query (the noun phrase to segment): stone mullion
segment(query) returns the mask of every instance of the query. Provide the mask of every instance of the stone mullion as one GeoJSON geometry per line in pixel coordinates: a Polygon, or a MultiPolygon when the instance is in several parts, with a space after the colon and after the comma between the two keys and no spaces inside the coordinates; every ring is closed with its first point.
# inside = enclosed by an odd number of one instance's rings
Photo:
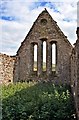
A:
{"type": "Polygon", "coordinates": [[[30,52],[31,50],[30,55],[30,67],[29,65],[30,69],[31,74],[33,72],[34,64],[34,44],[31,44],[30,52]]]}
{"type": "Polygon", "coordinates": [[[38,71],[37,69],[38,73],[38,76],[41,76],[42,75],[43,63],[43,42],[40,40],[38,44],[37,53],[37,61],[38,71]]]}
{"type": "Polygon", "coordinates": [[[52,71],[52,44],[47,41],[46,48],[46,60],[47,70],[47,74],[48,76],[51,75],[52,71]]]}

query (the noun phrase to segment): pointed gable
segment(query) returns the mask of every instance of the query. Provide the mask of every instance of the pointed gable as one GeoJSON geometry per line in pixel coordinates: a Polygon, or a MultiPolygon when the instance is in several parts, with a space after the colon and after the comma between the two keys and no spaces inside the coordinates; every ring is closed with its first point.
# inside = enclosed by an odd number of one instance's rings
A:
{"type": "MultiPolygon", "coordinates": [[[[67,38],[61,30],[57,24],[56,20],[55,22],[54,20],[49,13],[45,7],[45,10],[40,13],[36,20],[33,24],[30,30],[22,43],[19,49],[22,47],[22,46],[27,40],[28,39],[30,38],[30,41],[34,39],[31,39],[31,36],[33,38],[34,36],[37,40],[38,37],[38,39],[45,38],[50,38],[50,40],[55,39],[55,40],[58,39],[63,39],[68,45],[69,46],[71,47],[71,45],[67,38]]],[[[37,41],[36,39],[35,42],[37,41]]]]}
{"type": "Polygon", "coordinates": [[[16,70],[18,70],[18,75],[17,79],[21,81],[22,80],[27,80],[28,78],[33,80],[37,79],[38,80],[44,80],[46,77],[46,80],[49,80],[56,79],[56,82],[62,81],[60,82],[63,83],[70,83],[70,57],[72,49],[72,46],[56,23],[46,9],[45,10],[41,12],[34,23],[32,27],[25,38],[20,47],[17,53],[17,58],[18,58],[17,62],[18,66],[16,70]],[[36,44],[37,46],[37,55],[36,53],[37,59],[37,71],[33,71],[34,69],[34,50],[36,44]],[[46,57],[46,70],[44,75],[43,68],[43,62],[44,54],[46,57]],[[52,70],[52,63],[54,59],[55,57],[55,66],[52,70]],[[43,54],[44,43],[43,45],[44,41],[46,45],[46,49],[44,53],[43,54]],[[53,47],[55,48],[53,51],[53,47]],[[53,59],[53,55],[55,55],[54,57],[53,59]],[[55,71],[52,71],[53,70],[55,71]],[[32,76],[33,75],[35,76],[32,76]],[[55,77],[56,75],[56,78],[55,77]]]}

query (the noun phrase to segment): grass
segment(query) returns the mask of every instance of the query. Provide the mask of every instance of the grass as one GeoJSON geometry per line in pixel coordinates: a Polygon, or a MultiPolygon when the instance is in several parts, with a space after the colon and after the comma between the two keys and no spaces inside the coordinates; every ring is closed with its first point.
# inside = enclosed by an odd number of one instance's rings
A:
{"type": "MultiPolygon", "coordinates": [[[[37,63],[38,62],[34,61],[34,71],[37,71],[37,63]]],[[[43,62],[43,71],[46,71],[46,64],[47,63],[43,62]]],[[[52,64],[52,71],[55,71],[56,69],[56,68],[55,64],[52,64]]]]}

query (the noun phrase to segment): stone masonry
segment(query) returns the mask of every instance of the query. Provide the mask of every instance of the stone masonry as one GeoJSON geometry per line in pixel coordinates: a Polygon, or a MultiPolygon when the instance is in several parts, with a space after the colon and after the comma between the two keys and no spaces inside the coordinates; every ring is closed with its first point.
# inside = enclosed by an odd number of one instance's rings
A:
{"type": "Polygon", "coordinates": [[[77,29],[77,40],[74,47],[72,51],[71,58],[71,86],[74,98],[76,107],[77,114],[78,116],[78,120],[79,118],[79,26],[77,29]]]}
{"type": "Polygon", "coordinates": [[[19,81],[34,80],[45,81],[43,80],[50,81],[50,80],[58,84],[59,83],[61,83],[66,84],[64,83],[70,84],[70,57],[72,49],[72,45],[70,43],[67,38],[60,29],[57,24],[52,18],[46,9],[45,9],[38,17],[34,23],[28,34],[25,39],[22,43],[20,47],[17,52],[17,60],[15,66],[14,77],[14,81],[19,81]],[[54,72],[52,72],[52,57],[51,52],[52,52],[51,48],[53,43],[57,44],[56,45],[56,71],[54,72]],[[37,43],[37,50],[38,56],[37,67],[37,72],[34,72],[33,69],[34,60],[33,59],[34,55],[33,51],[35,43],[36,45],[37,43]],[[43,46],[43,41],[46,41],[46,70],[44,73],[42,69],[43,57],[43,50],[42,52],[43,46]]]}
{"type": "Polygon", "coordinates": [[[46,9],[37,17],[37,18],[32,27],[19,48],[17,52],[16,56],[9,56],[4,54],[0,54],[0,84],[6,84],[18,82],[29,81],[34,81],[32,80],[44,82],[45,81],[51,81],[56,84],[67,84],[71,86],[75,102],[76,109],[77,113],[78,119],[79,120],[79,26],[77,29],[77,40],[73,47],[70,43],[67,38],[63,33],[51,16],[46,9]],[[43,71],[43,44],[44,40],[46,43],[46,71],[43,71]],[[52,71],[52,45],[55,44],[55,55],[56,53],[55,60],[55,69],[56,70],[52,71]],[[37,69],[38,70],[34,71],[34,46],[37,45],[37,69]]]}
{"type": "Polygon", "coordinates": [[[0,84],[8,84],[13,82],[13,73],[14,67],[15,57],[13,57],[3,54],[0,53],[0,84]]]}
{"type": "Polygon", "coordinates": [[[76,55],[76,63],[77,75],[77,80],[76,78],[77,82],[76,93],[76,100],[77,98],[76,102],[76,106],[77,110],[78,120],[79,120],[79,26],[77,29],[77,39],[75,47],[76,55]]]}

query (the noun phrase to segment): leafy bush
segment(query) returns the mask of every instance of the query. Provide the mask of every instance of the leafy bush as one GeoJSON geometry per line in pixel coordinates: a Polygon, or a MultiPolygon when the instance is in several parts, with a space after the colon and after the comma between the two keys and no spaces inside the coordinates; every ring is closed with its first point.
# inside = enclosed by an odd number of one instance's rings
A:
{"type": "Polygon", "coordinates": [[[18,83],[14,85],[4,86],[2,88],[2,97],[3,101],[2,108],[2,113],[3,117],[2,120],[74,120],[73,115],[75,112],[74,105],[73,101],[72,96],[70,93],[69,86],[55,86],[54,84],[50,83],[18,83]]]}

